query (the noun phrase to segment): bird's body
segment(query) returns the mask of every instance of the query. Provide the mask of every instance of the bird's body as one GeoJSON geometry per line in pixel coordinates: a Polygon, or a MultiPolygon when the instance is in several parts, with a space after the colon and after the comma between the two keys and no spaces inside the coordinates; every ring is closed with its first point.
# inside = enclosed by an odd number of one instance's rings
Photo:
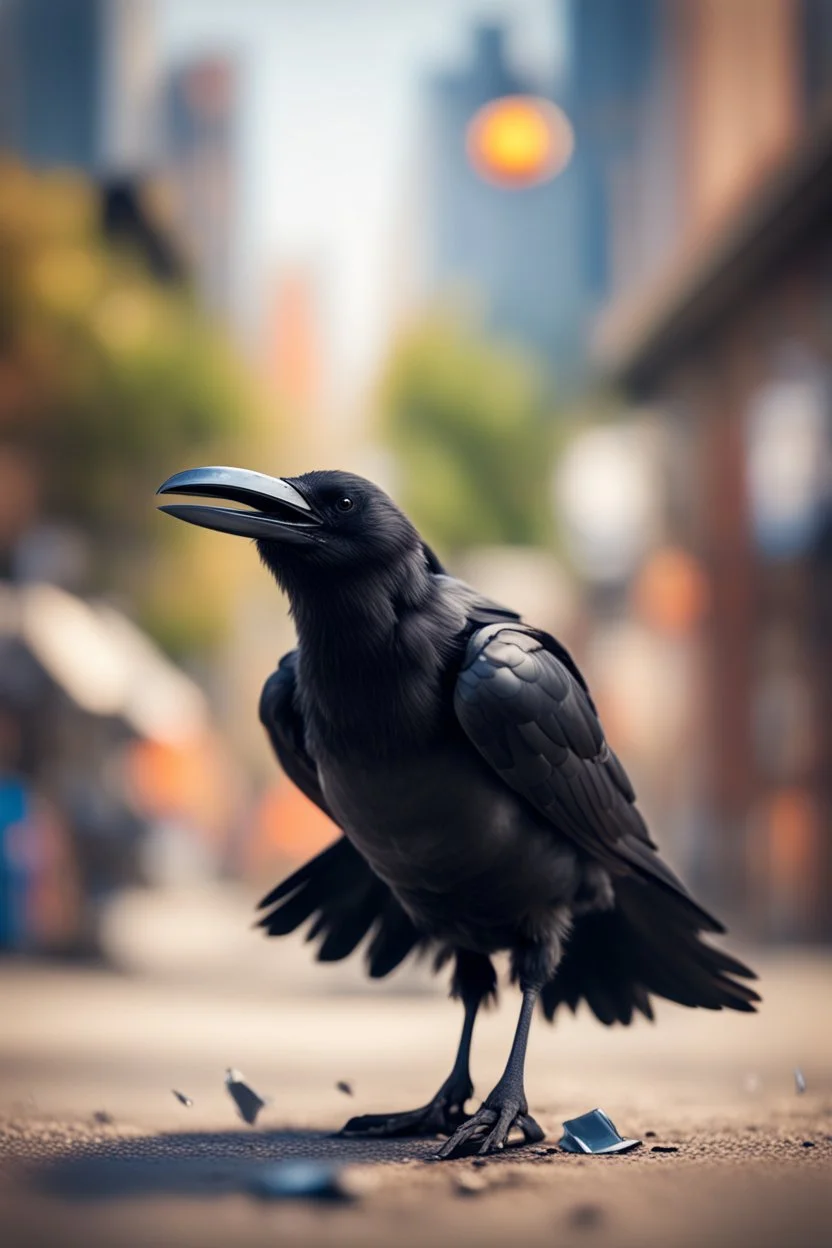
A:
{"type": "Polygon", "coordinates": [[[461,664],[472,625],[467,608],[479,602],[466,585],[447,576],[428,575],[425,600],[387,620],[363,594],[356,599],[355,619],[343,611],[322,616],[308,653],[298,651],[296,695],[303,716],[306,747],[315,764],[322,795],[336,823],[380,879],[386,883],[418,929],[446,943],[486,954],[509,948],[517,937],[546,930],[578,891],[581,873],[575,849],[494,774],[460,727],[448,693],[461,664]],[[316,651],[337,656],[338,670],[350,672],[349,686],[337,701],[327,695],[334,682],[320,676],[326,665],[316,651]]]}
{"type": "Polygon", "coordinates": [[[450,740],[430,744],[416,759],[396,759],[359,768],[324,755],[319,764],[322,791],[337,823],[377,876],[386,883],[418,929],[457,947],[489,954],[512,947],[517,940],[543,934],[573,900],[582,876],[576,852],[495,778],[467,741],[450,740]]]}
{"type": "Polygon", "coordinates": [[[433,948],[438,965],[455,958],[453,989],[466,1006],[466,1025],[452,1074],[429,1105],[411,1113],[353,1119],[346,1130],[384,1134],[457,1129],[442,1153],[447,1155],[474,1139],[487,1149],[501,1147],[513,1125],[535,1140],[541,1131],[528,1115],[521,1079],[525,1044],[534,1003],[539,997],[547,1014],[585,998],[601,1021],[628,1023],[636,1009],[651,1018],[650,993],[691,1005],[752,1011],[756,993],[733,977],[749,978],[747,968],[700,939],[699,932],[722,930],[662,862],[638,813],[629,780],[606,742],[587,685],[568,653],[550,636],[446,574],[405,517],[377,487],[343,474],[322,472],[286,483],[225,468],[179,474],[162,489],[260,503],[261,512],[230,512],[208,507],[167,508],[187,520],[256,537],[262,557],[290,598],[300,642],[265,685],[259,713],[288,776],[340,826],[344,837],[265,897],[262,927],[278,936],[311,919],[321,958],[333,961],[350,953],[366,936],[369,973],[383,976],[416,948],[433,948]],[[473,1118],[462,1112],[469,1091],[468,1050],[476,1008],[496,989],[490,954],[506,950],[525,997],[517,1037],[503,1078],[473,1118]]]}

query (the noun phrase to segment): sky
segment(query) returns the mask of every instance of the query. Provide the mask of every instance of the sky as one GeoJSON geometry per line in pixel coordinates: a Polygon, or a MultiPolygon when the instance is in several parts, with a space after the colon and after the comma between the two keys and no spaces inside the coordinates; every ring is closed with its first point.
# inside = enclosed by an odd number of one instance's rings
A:
{"type": "Polygon", "coordinates": [[[420,107],[425,79],[432,73],[465,63],[473,24],[493,19],[506,26],[513,63],[544,81],[550,80],[563,52],[556,0],[157,0],[162,57],[170,64],[221,51],[234,57],[239,67],[239,222],[235,261],[235,302],[238,322],[252,345],[262,330],[264,312],[280,272],[300,268],[315,274],[331,403],[349,406],[360,400],[378,369],[396,313],[419,285],[418,163],[420,107]]]}

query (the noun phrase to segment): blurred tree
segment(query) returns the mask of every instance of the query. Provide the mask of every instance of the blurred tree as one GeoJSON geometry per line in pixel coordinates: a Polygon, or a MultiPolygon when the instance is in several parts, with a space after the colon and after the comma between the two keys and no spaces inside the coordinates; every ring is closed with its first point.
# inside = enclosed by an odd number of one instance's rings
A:
{"type": "Polygon", "coordinates": [[[160,480],[174,470],[198,460],[242,428],[250,400],[241,373],[221,336],[197,313],[186,288],[154,280],[141,256],[107,240],[102,232],[100,195],[92,185],[76,175],[35,173],[15,163],[0,163],[0,479],[18,482],[16,507],[0,509],[0,543],[7,569],[25,531],[43,522],[68,525],[86,536],[91,554],[88,587],[130,593],[153,616],[157,633],[179,648],[208,637],[214,625],[193,607],[194,566],[188,556],[188,539],[154,518],[153,493],[160,480]],[[153,584],[158,571],[172,593],[165,608],[153,584]]]}
{"type": "Polygon", "coordinates": [[[382,385],[382,410],[386,438],[397,457],[403,504],[428,537],[447,552],[483,544],[546,544],[552,535],[548,491],[554,436],[551,408],[543,373],[528,356],[511,347],[487,340],[470,322],[447,312],[432,316],[405,334],[395,348],[382,385]]]}

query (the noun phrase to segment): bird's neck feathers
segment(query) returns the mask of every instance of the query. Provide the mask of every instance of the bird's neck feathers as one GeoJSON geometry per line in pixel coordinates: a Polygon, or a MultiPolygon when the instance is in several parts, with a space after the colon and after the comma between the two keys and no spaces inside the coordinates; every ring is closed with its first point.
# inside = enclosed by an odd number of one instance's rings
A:
{"type": "Polygon", "coordinates": [[[384,567],[375,566],[362,572],[351,570],[322,577],[284,582],[301,644],[316,652],[329,652],[347,645],[356,658],[368,651],[377,657],[379,652],[394,644],[397,625],[402,613],[422,607],[431,598],[433,578],[419,555],[407,555],[384,567]]]}
{"type": "Polygon", "coordinates": [[[366,747],[370,740],[379,753],[389,752],[392,742],[403,743],[413,735],[428,732],[437,713],[442,677],[460,622],[449,615],[436,577],[429,571],[420,552],[411,558],[363,577],[333,578],[312,593],[302,586],[287,586],[299,640],[299,691],[308,721],[317,725],[317,735],[366,747]]]}

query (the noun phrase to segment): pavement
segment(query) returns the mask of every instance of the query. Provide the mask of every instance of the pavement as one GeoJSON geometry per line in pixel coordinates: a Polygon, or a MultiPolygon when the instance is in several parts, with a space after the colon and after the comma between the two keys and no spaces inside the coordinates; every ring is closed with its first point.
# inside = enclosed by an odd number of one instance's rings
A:
{"type": "MultiPolygon", "coordinates": [[[[658,1248],[747,1245],[757,1248],[829,1248],[832,1231],[832,955],[804,951],[764,955],[740,949],[760,969],[765,1005],[757,1017],[692,1011],[660,1003],[657,1023],[608,1030],[584,1014],[533,1027],[527,1074],[529,1105],[548,1135],[538,1152],[512,1148],[483,1166],[470,1159],[436,1163],[434,1141],[346,1141],[332,1134],[352,1114],[413,1107],[427,1099],[447,1073],[459,1026],[458,1010],[420,974],[367,986],[357,977],[308,966],[308,950],[286,941],[273,949],[272,975],[161,973],[161,963],[130,974],[14,962],[0,965],[0,1243],[5,1248],[150,1248],[281,1245],[538,1245],[658,1248]],[[352,1203],[262,1200],[250,1191],[267,1164],[285,1158],[321,1158],[345,1165],[359,1195],[352,1203]],[[625,1135],[642,1139],[641,1148],[621,1156],[577,1157],[557,1150],[563,1120],[600,1105],[625,1135]],[[238,1120],[222,1080],[228,1066],[237,1067],[269,1102],[252,1129],[238,1120]],[[794,1067],[805,1075],[806,1093],[795,1091],[794,1067]],[[187,1108],[172,1095],[174,1087],[193,1099],[187,1108]],[[336,1089],[340,1080],[351,1084],[352,1097],[336,1089]]],[[[517,1008],[516,992],[507,987],[498,1008],[477,1022],[473,1074],[481,1098],[497,1079],[506,1055],[517,1008]]]]}

